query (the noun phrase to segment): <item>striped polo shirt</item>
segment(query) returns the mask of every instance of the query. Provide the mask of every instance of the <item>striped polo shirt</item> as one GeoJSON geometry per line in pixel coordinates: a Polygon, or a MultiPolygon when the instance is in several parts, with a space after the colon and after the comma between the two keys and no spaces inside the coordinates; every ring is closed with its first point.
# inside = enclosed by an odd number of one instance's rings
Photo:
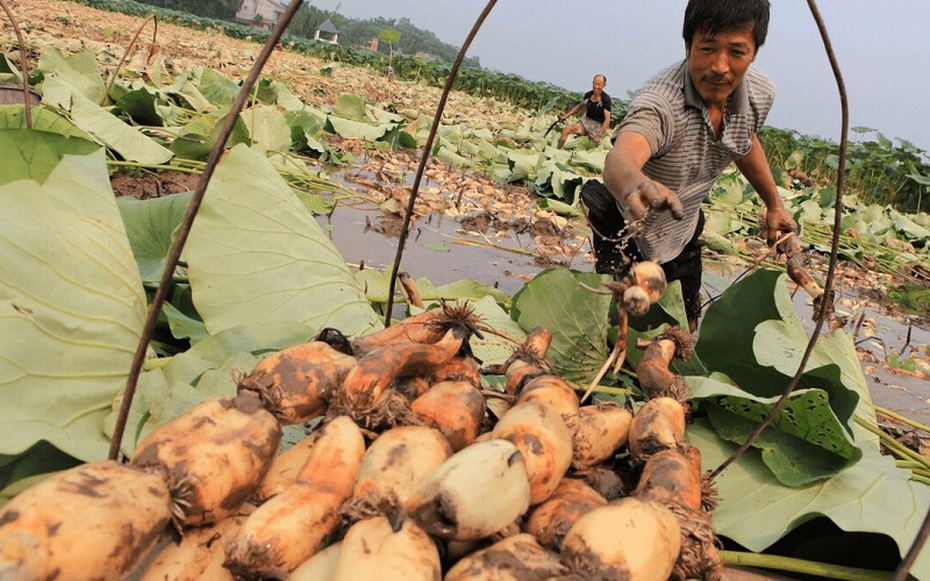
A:
{"type": "MultiPolygon", "coordinates": [[[[774,102],[774,86],[767,76],[751,67],[730,97],[723,119],[721,139],[716,140],[709,116],[698,92],[692,84],[685,60],[662,71],[643,86],[634,96],[627,113],[614,134],[629,131],[644,135],[653,153],[643,168],[644,174],[677,193],[684,207],[684,218],[678,222],[666,211],[651,213],[646,222],[645,235],[635,241],[644,257],[663,264],[678,256],[695,231],[702,201],[724,169],[732,162],[750,152],[752,138],[762,126],[774,102]]],[[[619,204],[625,218],[629,218],[626,208],[619,204]]]]}

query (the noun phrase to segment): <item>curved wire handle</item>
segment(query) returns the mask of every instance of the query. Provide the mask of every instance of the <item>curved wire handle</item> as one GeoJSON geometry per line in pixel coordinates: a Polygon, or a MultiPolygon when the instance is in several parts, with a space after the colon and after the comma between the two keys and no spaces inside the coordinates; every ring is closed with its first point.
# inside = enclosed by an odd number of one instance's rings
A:
{"type": "Polygon", "coordinates": [[[27,129],[32,129],[31,107],[28,77],[28,68],[27,57],[24,38],[17,20],[7,4],[5,0],[0,0],[0,5],[9,19],[17,39],[21,56],[20,66],[22,74],[22,86],[26,125],[27,129]]]}
{"type": "Polygon", "coordinates": [[[153,12],[142,23],[127,47],[121,59],[114,70],[107,83],[104,98],[104,102],[108,96],[114,83],[123,65],[127,59],[131,51],[141,34],[145,26],[149,21],[154,20],[154,27],[152,39],[152,45],[156,44],[158,31],[158,21],[157,14],[153,12]]]}
{"type": "Polygon", "coordinates": [[[397,277],[415,203],[427,161],[432,154],[432,147],[447,99],[458,73],[459,68],[470,45],[484,21],[496,3],[496,0],[490,0],[478,18],[460,50],[445,83],[429,135],[424,146],[406,210],[390,279],[387,304],[385,314],[385,327],[390,326],[390,320],[393,307],[397,277]]]}
{"type": "MultiPolygon", "coordinates": [[[[831,296],[834,284],[843,206],[842,202],[845,182],[846,155],[849,119],[847,95],[841,72],[834,53],[825,25],[814,0],[808,0],[809,7],[822,38],[837,83],[841,101],[842,119],[837,186],[837,197],[834,209],[834,224],[828,272],[824,288],[824,296],[831,296]]],[[[816,316],[816,322],[814,330],[799,364],[798,370],[770,412],[756,428],[744,444],[736,450],[716,468],[708,476],[714,478],[746,451],[769,425],[784,406],[788,397],[797,386],[819,337],[827,314],[827,309],[820,309],[816,316]]]]}
{"type": "Polygon", "coordinates": [[[225,118],[224,125],[209,155],[202,175],[178,230],[178,234],[172,246],[158,287],[151,303],[140,340],[135,352],[109,449],[109,459],[117,460],[131,405],[133,399],[147,348],[155,329],[158,317],[172,283],[173,276],[208,184],[241,112],[263,68],[276,46],[284,31],[301,5],[303,0],[291,0],[272,31],[251,69],[225,118]]]}

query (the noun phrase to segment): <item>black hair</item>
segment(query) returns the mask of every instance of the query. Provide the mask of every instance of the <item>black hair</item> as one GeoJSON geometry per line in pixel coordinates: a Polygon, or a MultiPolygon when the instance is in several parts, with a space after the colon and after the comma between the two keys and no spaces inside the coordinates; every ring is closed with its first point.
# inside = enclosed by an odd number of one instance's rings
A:
{"type": "Polygon", "coordinates": [[[602,77],[606,86],[607,83],[607,78],[605,75],[601,74],[597,74],[592,78],[592,82],[598,77],[602,77]]]}
{"type": "Polygon", "coordinates": [[[683,28],[683,36],[686,46],[690,47],[695,34],[701,32],[716,33],[740,29],[752,25],[753,29],[753,35],[756,51],[764,44],[768,30],[770,5],[769,0],[689,0],[685,12],[683,28]]]}

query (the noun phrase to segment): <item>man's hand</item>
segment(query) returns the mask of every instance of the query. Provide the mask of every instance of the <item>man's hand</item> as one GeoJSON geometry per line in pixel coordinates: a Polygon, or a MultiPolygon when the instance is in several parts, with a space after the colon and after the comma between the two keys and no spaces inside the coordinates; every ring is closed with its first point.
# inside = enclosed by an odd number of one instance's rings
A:
{"type": "Polygon", "coordinates": [[[796,222],[787,211],[783,205],[779,205],[774,208],[768,209],[763,206],[763,223],[765,226],[765,235],[768,246],[772,246],[785,234],[798,231],[798,227],[796,222]]]}
{"type": "Polygon", "coordinates": [[[669,211],[676,220],[681,220],[683,216],[683,207],[677,195],[665,186],[655,181],[646,179],[640,182],[636,187],[626,198],[624,202],[634,222],[641,220],[651,211],[669,211]]]}

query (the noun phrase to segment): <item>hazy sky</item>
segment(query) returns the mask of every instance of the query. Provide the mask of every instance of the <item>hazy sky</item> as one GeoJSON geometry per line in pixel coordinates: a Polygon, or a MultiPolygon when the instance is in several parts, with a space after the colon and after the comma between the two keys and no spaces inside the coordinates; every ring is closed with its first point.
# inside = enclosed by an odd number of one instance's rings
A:
{"type": "MultiPolygon", "coordinates": [[[[607,93],[624,98],[660,69],[685,56],[680,26],[686,0],[590,0],[580,3],[557,0],[500,0],[494,7],[468,52],[479,57],[484,67],[549,82],[579,92],[590,89],[591,77],[599,72],[608,76],[607,93]]],[[[930,152],[930,0],[819,0],[818,4],[838,58],[848,94],[851,126],[873,127],[889,137],[909,140],[930,152]]],[[[778,94],[767,124],[839,141],[841,120],[839,96],[821,39],[805,0],[773,0],[769,36],[755,64],[774,80],[778,94]]],[[[357,18],[377,17],[408,18],[416,25],[433,32],[442,40],[459,47],[487,2],[480,0],[309,0],[313,6],[357,18]]]]}

